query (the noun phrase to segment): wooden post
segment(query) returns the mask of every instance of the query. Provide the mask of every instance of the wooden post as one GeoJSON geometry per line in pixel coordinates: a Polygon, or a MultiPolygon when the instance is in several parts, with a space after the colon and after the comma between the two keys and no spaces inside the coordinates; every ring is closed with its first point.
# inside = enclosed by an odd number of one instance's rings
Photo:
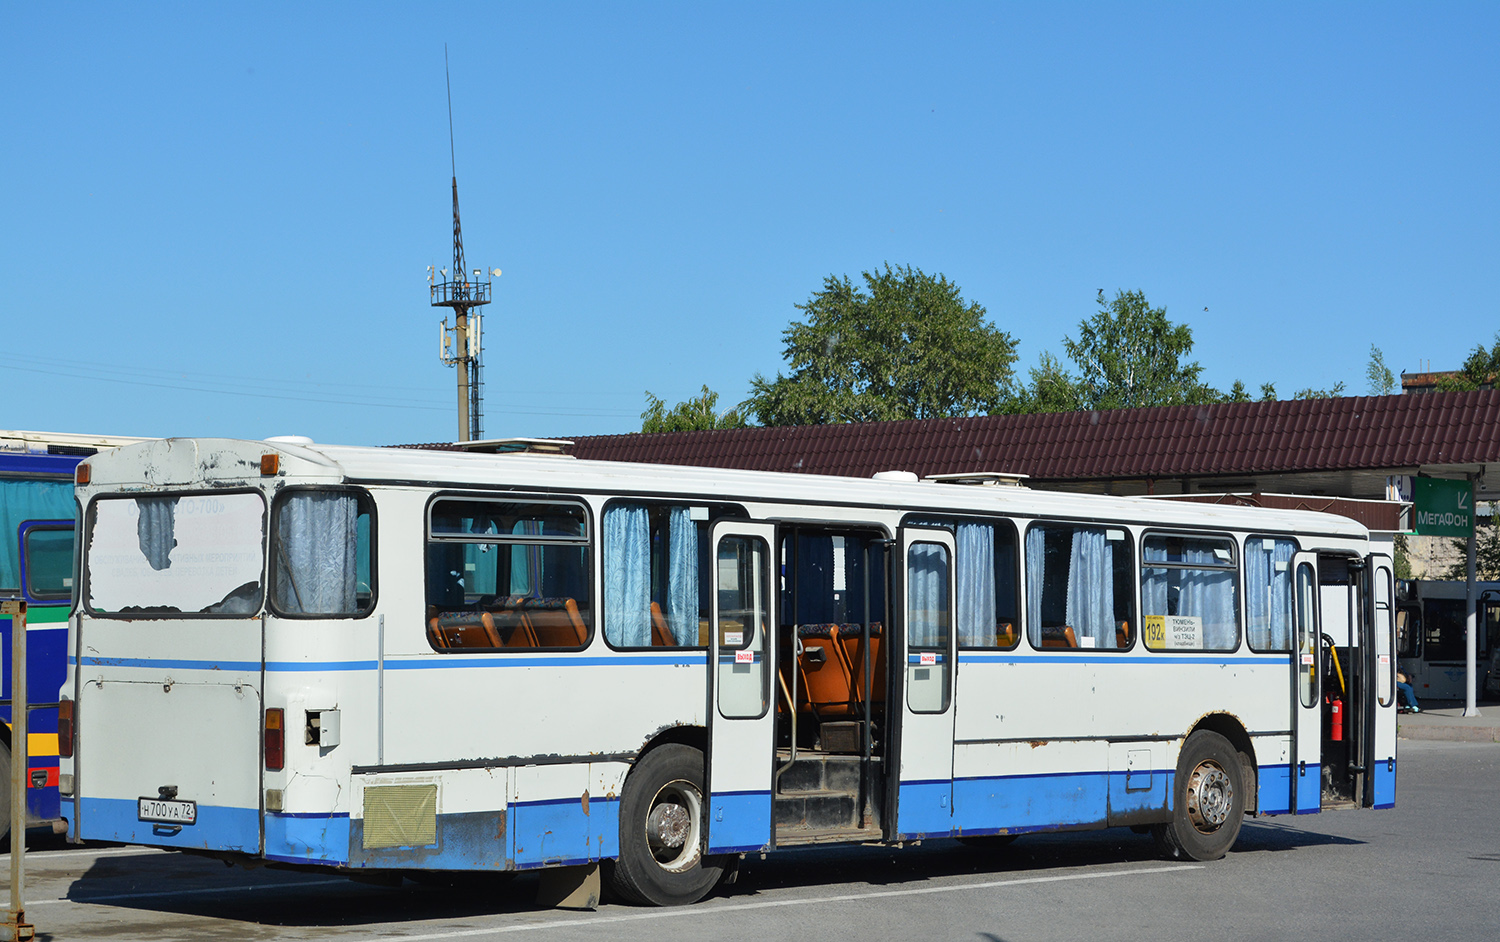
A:
{"type": "Polygon", "coordinates": [[[5,942],[22,942],[33,939],[35,929],[24,920],[24,859],[27,816],[27,798],[29,757],[28,744],[28,697],[26,687],[26,603],[22,600],[7,600],[0,604],[0,614],[10,615],[12,625],[11,678],[12,745],[11,764],[11,852],[10,885],[11,897],[7,920],[0,935],[5,942]]]}

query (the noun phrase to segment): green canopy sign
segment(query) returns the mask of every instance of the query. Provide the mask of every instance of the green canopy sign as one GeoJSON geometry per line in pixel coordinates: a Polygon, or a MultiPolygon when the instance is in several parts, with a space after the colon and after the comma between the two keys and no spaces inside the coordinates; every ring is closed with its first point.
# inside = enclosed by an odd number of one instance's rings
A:
{"type": "Polygon", "coordinates": [[[1414,480],[1415,516],[1415,531],[1418,535],[1468,538],[1473,531],[1473,499],[1471,482],[1464,481],[1419,477],[1414,480]]]}

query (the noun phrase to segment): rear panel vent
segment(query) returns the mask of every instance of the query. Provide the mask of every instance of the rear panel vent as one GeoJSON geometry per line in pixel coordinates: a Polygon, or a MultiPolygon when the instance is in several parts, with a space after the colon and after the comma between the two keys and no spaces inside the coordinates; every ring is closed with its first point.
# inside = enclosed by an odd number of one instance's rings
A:
{"type": "Polygon", "coordinates": [[[366,787],[363,792],[363,848],[422,847],[436,845],[436,820],[437,784],[366,787]]]}

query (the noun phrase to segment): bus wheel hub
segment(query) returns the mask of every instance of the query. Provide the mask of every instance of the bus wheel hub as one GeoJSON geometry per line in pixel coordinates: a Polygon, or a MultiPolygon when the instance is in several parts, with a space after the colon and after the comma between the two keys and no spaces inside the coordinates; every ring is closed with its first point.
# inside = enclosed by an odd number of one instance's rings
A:
{"type": "Polygon", "coordinates": [[[692,822],[688,810],[681,805],[673,803],[663,803],[654,807],[649,814],[647,825],[647,831],[650,842],[654,847],[672,848],[681,847],[686,841],[692,822]]]}
{"type": "Polygon", "coordinates": [[[1187,810],[1191,821],[1198,830],[1206,832],[1216,830],[1228,820],[1234,797],[1233,788],[1228,776],[1217,764],[1206,762],[1197,767],[1190,775],[1186,790],[1187,810]]]}

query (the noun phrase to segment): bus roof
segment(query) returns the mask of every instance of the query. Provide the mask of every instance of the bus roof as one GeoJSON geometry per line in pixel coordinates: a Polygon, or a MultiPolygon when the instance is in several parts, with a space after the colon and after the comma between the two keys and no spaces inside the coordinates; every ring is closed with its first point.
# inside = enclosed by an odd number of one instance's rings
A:
{"type": "Polygon", "coordinates": [[[93,486],[140,486],[149,480],[172,486],[221,486],[260,482],[260,455],[275,453],[282,456],[279,473],[285,480],[322,483],[401,484],[439,488],[500,487],[581,493],[604,493],[769,505],[793,503],[957,513],[979,513],[1139,522],[1204,529],[1293,531],[1344,539],[1367,540],[1367,528],[1348,518],[1327,513],[1041,491],[1015,486],[856,478],[791,473],[585,460],[565,456],[521,453],[495,454],[377,447],[211,439],[166,439],[142,442],[90,457],[93,486]]]}

